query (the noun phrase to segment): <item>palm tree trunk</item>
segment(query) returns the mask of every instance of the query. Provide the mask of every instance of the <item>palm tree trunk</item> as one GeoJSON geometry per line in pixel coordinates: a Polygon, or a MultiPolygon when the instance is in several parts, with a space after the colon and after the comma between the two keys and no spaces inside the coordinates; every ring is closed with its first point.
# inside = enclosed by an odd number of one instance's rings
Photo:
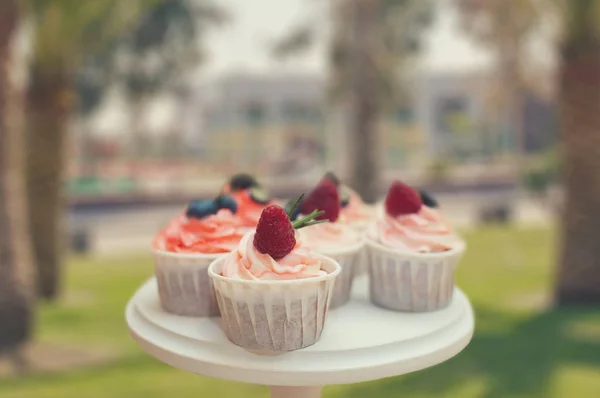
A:
{"type": "Polygon", "coordinates": [[[30,220],[30,229],[32,236],[34,252],[34,259],[38,276],[38,294],[41,298],[54,299],[59,295],[63,260],[65,231],[63,226],[65,203],[63,188],[67,138],[67,120],[70,98],[69,79],[61,72],[54,73],[39,66],[32,68],[31,82],[28,95],[27,162],[27,186],[30,220]]]}
{"type": "Polygon", "coordinates": [[[18,0],[1,0],[0,5],[0,354],[13,355],[30,338],[33,320],[32,295],[29,288],[32,277],[30,263],[31,256],[27,226],[25,196],[22,121],[22,97],[15,81],[11,79],[12,43],[19,20],[18,0]]]}
{"type": "Polygon", "coordinates": [[[587,32],[581,31],[566,44],[563,52],[560,79],[560,100],[565,157],[564,184],[566,191],[566,200],[562,223],[562,250],[559,267],[556,297],[559,304],[576,303],[587,303],[600,304],[600,234],[597,229],[600,224],[600,35],[594,32],[591,20],[587,19],[592,12],[583,6],[592,2],[584,0],[571,0],[569,7],[582,7],[578,15],[587,21],[591,25],[587,32]]]}
{"type": "Polygon", "coordinates": [[[379,171],[380,173],[379,139],[378,124],[381,111],[381,102],[375,57],[372,53],[377,47],[374,42],[376,38],[377,20],[377,13],[380,7],[379,0],[352,0],[354,4],[353,15],[353,30],[352,79],[350,86],[351,91],[350,100],[350,125],[351,181],[353,186],[367,203],[373,203],[379,198],[380,180],[379,171]]]}
{"type": "Polygon", "coordinates": [[[138,182],[143,165],[149,154],[150,148],[150,144],[148,135],[144,128],[143,122],[144,120],[144,113],[147,108],[147,100],[144,95],[130,97],[131,110],[130,129],[131,139],[129,145],[129,149],[128,153],[129,157],[129,167],[130,179],[136,183],[138,182]]]}

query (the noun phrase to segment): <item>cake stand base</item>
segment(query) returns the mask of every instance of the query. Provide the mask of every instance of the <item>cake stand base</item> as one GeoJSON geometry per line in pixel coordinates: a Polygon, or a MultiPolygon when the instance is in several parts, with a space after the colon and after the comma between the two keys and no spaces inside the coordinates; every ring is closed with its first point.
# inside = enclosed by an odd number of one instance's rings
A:
{"type": "Polygon", "coordinates": [[[271,394],[271,398],[320,398],[322,387],[300,387],[278,386],[270,386],[271,394]]]}

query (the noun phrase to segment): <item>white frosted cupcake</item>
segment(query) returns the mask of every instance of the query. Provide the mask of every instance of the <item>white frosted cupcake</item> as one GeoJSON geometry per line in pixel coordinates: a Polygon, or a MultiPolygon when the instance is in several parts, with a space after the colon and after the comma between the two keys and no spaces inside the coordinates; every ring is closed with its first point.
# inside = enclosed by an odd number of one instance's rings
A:
{"type": "Polygon", "coordinates": [[[328,221],[308,228],[302,229],[300,233],[305,244],[317,252],[332,258],[340,264],[341,270],[335,285],[331,304],[331,308],[336,308],[348,302],[350,298],[353,281],[364,244],[362,237],[359,233],[347,225],[340,222],[340,212],[341,208],[338,188],[326,175],[300,204],[301,214],[308,214],[316,210],[322,210],[323,214],[318,218],[328,221]]]}
{"type": "Polygon", "coordinates": [[[154,238],[152,246],[155,263],[155,271],[161,305],[165,311],[178,315],[199,317],[218,316],[219,312],[212,285],[207,273],[208,267],[216,258],[231,251],[236,247],[248,228],[244,228],[236,214],[236,205],[230,197],[220,197],[216,201],[198,200],[192,201],[185,213],[177,216],[154,238]]]}
{"type": "Polygon", "coordinates": [[[271,205],[263,211],[256,231],[249,232],[232,253],[213,262],[207,271],[213,280],[215,291],[222,317],[222,328],[231,342],[245,349],[259,354],[272,355],[308,347],[318,341],[325,323],[336,278],[340,271],[340,265],[334,260],[314,252],[304,245],[294,228],[314,225],[315,213],[292,223],[282,207],[271,205]]]}
{"type": "Polygon", "coordinates": [[[389,189],[384,205],[384,211],[369,227],[365,238],[369,257],[370,297],[375,304],[392,310],[416,312],[432,311],[444,308],[450,303],[454,289],[454,272],[465,248],[464,241],[454,233],[438,209],[423,205],[424,197],[411,187],[399,181],[395,181],[389,189]]]}

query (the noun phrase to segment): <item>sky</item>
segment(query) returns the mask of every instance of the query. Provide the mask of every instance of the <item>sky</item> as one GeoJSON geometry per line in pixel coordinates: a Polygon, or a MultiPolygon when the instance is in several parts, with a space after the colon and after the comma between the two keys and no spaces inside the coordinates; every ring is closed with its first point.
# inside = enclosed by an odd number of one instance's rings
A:
{"type": "MultiPolygon", "coordinates": [[[[268,50],[273,38],[280,37],[292,26],[305,20],[309,20],[326,28],[328,23],[327,4],[330,0],[220,0],[219,4],[232,11],[235,22],[228,27],[213,31],[209,38],[209,49],[212,60],[204,67],[204,75],[213,76],[228,72],[240,70],[268,71],[270,69],[281,69],[282,65],[277,63],[269,58],[268,50]]],[[[449,0],[437,0],[439,5],[436,23],[429,35],[428,46],[423,58],[423,66],[428,70],[461,70],[480,67],[486,63],[488,58],[483,51],[470,43],[458,31],[455,11],[449,5],[449,0]]],[[[283,67],[320,72],[325,72],[325,44],[322,40],[318,46],[304,57],[294,59],[294,65],[287,65],[283,67]]]]}
{"type": "MultiPolygon", "coordinates": [[[[222,28],[209,32],[207,39],[209,61],[193,75],[197,82],[206,81],[233,72],[256,72],[263,73],[289,71],[300,71],[326,74],[325,40],[321,40],[315,47],[304,56],[297,57],[285,64],[278,63],[269,57],[269,47],[275,38],[280,37],[292,26],[307,20],[326,30],[328,23],[327,3],[331,0],[219,0],[219,4],[231,11],[233,21],[222,28]]],[[[490,61],[488,53],[470,43],[458,29],[456,14],[449,4],[449,0],[437,0],[439,6],[436,21],[427,37],[425,49],[420,62],[422,71],[431,72],[463,71],[485,67],[490,61]]],[[[127,124],[127,106],[116,93],[107,104],[96,116],[93,123],[96,130],[108,134],[119,134],[127,124]]],[[[173,102],[160,97],[151,104],[147,113],[147,125],[158,132],[178,117],[173,102]]]]}

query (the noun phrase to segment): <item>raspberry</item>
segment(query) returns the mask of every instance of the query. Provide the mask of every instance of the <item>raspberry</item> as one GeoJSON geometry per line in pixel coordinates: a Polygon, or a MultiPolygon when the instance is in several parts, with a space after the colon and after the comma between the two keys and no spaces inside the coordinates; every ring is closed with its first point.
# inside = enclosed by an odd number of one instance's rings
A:
{"type": "Polygon", "coordinates": [[[420,195],[415,189],[404,183],[396,179],[389,188],[385,201],[385,205],[386,211],[389,215],[394,217],[402,215],[418,213],[422,206],[422,203],[420,195]]]}
{"type": "Polygon", "coordinates": [[[260,252],[269,255],[275,259],[279,259],[284,257],[292,251],[296,244],[295,231],[285,210],[277,205],[270,205],[264,209],[259,220],[256,230],[253,243],[255,248],[260,252]]]}
{"type": "Polygon", "coordinates": [[[315,210],[323,211],[324,213],[315,219],[318,220],[329,220],[330,222],[334,222],[338,219],[340,211],[340,200],[337,187],[333,181],[326,176],[320,180],[319,184],[315,187],[303,201],[301,205],[301,214],[309,214],[315,210]]]}

